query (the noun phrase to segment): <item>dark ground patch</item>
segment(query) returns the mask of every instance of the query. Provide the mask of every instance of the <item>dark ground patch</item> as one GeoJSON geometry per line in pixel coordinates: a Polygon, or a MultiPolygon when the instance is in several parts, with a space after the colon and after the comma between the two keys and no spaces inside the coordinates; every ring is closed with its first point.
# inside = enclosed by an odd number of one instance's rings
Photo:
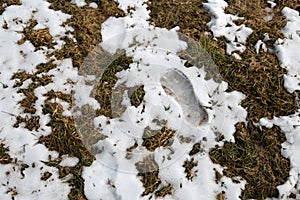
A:
{"type": "Polygon", "coordinates": [[[5,144],[0,143],[0,164],[7,164],[11,163],[11,159],[12,160],[7,152],[8,152],[8,148],[3,145],[5,144]]]}
{"type": "Polygon", "coordinates": [[[153,152],[156,148],[170,146],[173,142],[174,138],[173,137],[175,133],[175,131],[167,128],[167,127],[160,128],[162,129],[158,131],[151,130],[149,127],[146,127],[144,133],[143,137],[143,141],[142,145],[146,147],[147,149],[148,150],[153,152]]]}
{"type": "Polygon", "coordinates": [[[37,21],[33,20],[31,20],[27,27],[23,29],[23,38],[17,42],[20,46],[22,44],[26,41],[30,41],[33,45],[34,46],[36,51],[42,49],[43,46],[49,48],[47,49],[51,49],[53,48],[55,44],[52,40],[52,37],[50,33],[49,34],[49,29],[47,28],[35,30],[34,27],[38,24],[37,21]]]}

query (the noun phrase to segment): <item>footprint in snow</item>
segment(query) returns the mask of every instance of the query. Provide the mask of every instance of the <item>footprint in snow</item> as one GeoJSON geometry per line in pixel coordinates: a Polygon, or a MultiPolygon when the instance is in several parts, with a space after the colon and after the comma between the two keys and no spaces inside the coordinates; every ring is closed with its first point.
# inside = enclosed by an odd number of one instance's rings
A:
{"type": "Polygon", "coordinates": [[[175,98],[175,99],[179,104],[182,108],[183,116],[186,121],[192,125],[197,126],[201,125],[207,122],[208,118],[208,115],[206,111],[202,106],[199,101],[199,100],[195,94],[193,86],[187,76],[182,72],[177,69],[171,69],[166,72],[161,76],[160,81],[165,92],[169,95],[175,98]]]}

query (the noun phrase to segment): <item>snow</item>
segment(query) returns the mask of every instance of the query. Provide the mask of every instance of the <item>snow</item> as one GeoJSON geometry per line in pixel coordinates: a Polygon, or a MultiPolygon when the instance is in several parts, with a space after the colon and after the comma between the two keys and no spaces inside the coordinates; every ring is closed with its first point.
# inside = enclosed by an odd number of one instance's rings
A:
{"type": "Polygon", "coordinates": [[[181,72],[178,70],[172,69],[174,70],[169,70],[161,76],[161,80],[160,80],[166,94],[175,97],[175,99],[179,104],[182,108],[182,113],[184,118],[192,125],[197,126],[202,124],[203,123],[207,122],[208,117],[206,112],[195,95],[194,90],[193,92],[193,87],[186,76],[181,72]]]}
{"type": "Polygon", "coordinates": [[[277,4],[272,0],[273,1],[268,1],[266,2],[270,4],[270,7],[267,7],[264,9],[267,14],[264,18],[265,21],[268,22],[272,20],[274,16],[273,9],[277,4]]]}
{"type": "MultiPolygon", "coordinates": [[[[81,112],[83,107],[88,106],[93,110],[102,108],[93,96],[94,85],[100,79],[104,68],[95,69],[94,75],[72,67],[72,59],[54,60],[57,67],[40,75],[50,75],[53,81],[47,85],[36,88],[33,92],[37,98],[35,105],[36,113],[32,115],[24,112],[18,103],[25,97],[16,91],[20,88],[27,88],[32,80],[26,80],[21,87],[14,87],[15,81],[10,79],[14,73],[23,70],[29,73],[35,73],[37,65],[50,61],[46,54],[62,47],[64,42],[60,38],[66,36],[72,38],[73,28],[63,25],[71,16],[61,12],[49,9],[49,3],[44,0],[23,0],[21,5],[8,6],[0,17],[0,24],[7,23],[7,30],[0,26],[0,63],[1,67],[0,80],[0,142],[9,148],[8,154],[14,161],[9,165],[0,164],[0,199],[66,199],[72,187],[66,181],[72,177],[60,178],[58,170],[43,163],[60,159],[59,166],[75,167],[79,163],[79,158],[64,155],[59,158],[59,154],[38,143],[38,138],[51,134],[51,129],[48,125],[51,116],[43,114],[45,94],[51,90],[68,94],[75,93],[72,105],[59,99],[50,99],[63,106],[65,116],[73,116],[79,131],[82,126],[76,119],[80,115],[93,123],[96,130],[108,137],[91,146],[96,150],[96,159],[91,165],[83,168],[84,189],[85,195],[89,200],[106,199],[149,199],[151,195],[141,196],[144,188],[137,174],[136,163],[149,156],[153,157],[158,166],[161,185],[172,184],[172,194],[162,199],[213,199],[222,191],[227,199],[240,199],[241,192],[245,187],[246,181],[239,177],[230,178],[223,175],[223,167],[212,162],[208,155],[210,150],[217,145],[222,146],[226,140],[234,142],[235,123],[246,122],[247,111],[240,105],[245,95],[236,91],[227,92],[228,85],[225,81],[216,82],[212,79],[205,79],[207,73],[203,66],[195,65],[189,68],[184,67],[185,60],[178,55],[196,44],[193,40],[183,41],[178,33],[180,26],[170,30],[153,26],[149,22],[149,11],[145,0],[117,0],[118,7],[126,13],[125,17],[109,17],[101,26],[102,41],[95,51],[101,49],[107,54],[102,63],[109,63],[121,55],[120,50],[133,59],[128,69],[117,73],[118,81],[113,90],[114,95],[120,93],[124,96],[120,104],[112,101],[113,118],[81,112]],[[47,28],[57,44],[53,49],[42,48],[36,51],[30,40],[18,45],[25,27],[29,25],[30,20],[37,20],[35,30],[47,28]],[[151,152],[142,146],[145,128],[149,128],[155,133],[164,126],[175,131],[174,141],[166,147],[160,147],[151,152]],[[24,117],[40,116],[40,127],[33,131],[27,130],[22,123],[18,128],[13,127],[19,114],[24,117]],[[145,95],[143,102],[137,107],[132,106],[129,99],[131,90],[144,84],[145,95]],[[185,178],[183,162],[191,159],[197,160],[197,166],[192,169],[196,175],[191,181],[185,178]],[[195,155],[188,155],[195,143],[200,143],[202,151],[195,155]],[[131,151],[131,158],[126,159],[127,149],[135,144],[139,146],[131,151]],[[216,133],[223,133],[224,140],[216,142],[216,133]],[[216,183],[215,169],[224,176],[216,183]],[[180,138],[189,138],[191,142],[183,143],[180,138]],[[120,107],[124,108],[124,113],[116,114],[120,107]],[[47,180],[40,180],[46,174],[51,174],[47,180]],[[135,8],[128,12],[129,7],[135,8]]],[[[281,199],[287,198],[289,194],[300,187],[300,126],[299,111],[293,115],[277,117],[273,119],[261,119],[258,125],[270,128],[277,124],[286,135],[287,141],[282,144],[282,155],[291,161],[290,177],[287,182],[278,187],[281,199]]],[[[286,38],[278,40],[275,46],[276,53],[283,68],[287,69],[287,73],[284,77],[284,87],[291,93],[299,89],[300,78],[298,48],[300,44],[300,20],[298,12],[289,8],[285,8],[281,11],[289,21],[282,31],[286,38]]],[[[210,12],[212,18],[208,25],[215,37],[225,37],[227,41],[226,52],[242,60],[239,54],[245,50],[246,41],[252,30],[244,25],[237,26],[234,21],[242,18],[224,12],[228,2],[221,0],[209,0],[202,5],[210,12]]],[[[267,51],[265,43],[269,38],[266,34],[264,39],[257,41],[255,47],[257,54],[262,50],[267,51]]],[[[79,8],[88,4],[84,0],[72,0],[79,8]]],[[[266,20],[271,20],[274,1],[268,1],[270,15],[266,20]]],[[[93,2],[88,5],[97,9],[97,4],[93,2]]]]}
{"type": "Polygon", "coordinates": [[[86,0],[71,0],[71,4],[72,3],[79,7],[83,7],[84,6],[88,4],[84,1],[86,0]]]}
{"type": "MultiPolygon", "coordinates": [[[[84,168],[82,176],[85,180],[85,192],[88,199],[93,199],[108,196],[112,198],[137,199],[147,199],[151,196],[141,197],[143,189],[137,176],[138,172],[134,164],[149,156],[153,156],[159,168],[159,177],[164,184],[171,183],[175,194],[164,198],[197,199],[199,196],[213,198],[223,190],[221,184],[215,182],[215,172],[212,168],[220,168],[209,159],[208,153],[217,143],[221,146],[223,142],[215,142],[215,132],[223,132],[226,141],[234,141],[235,123],[245,121],[247,113],[240,105],[245,96],[238,92],[225,92],[228,84],[224,82],[218,83],[212,80],[205,80],[206,73],[202,66],[186,68],[184,64],[185,60],[180,59],[177,53],[189,48],[188,43],[180,40],[177,32],[178,26],[170,30],[155,27],[149,24],[149,12],[144,1],[119,1],[119,7],[126,12],[128,6],[136,8],[126,16],[120,18],[110,17],[101,26],[102,41],[99,47],[102,51],[106,51],[112,54],[110,58],[115,59],[114,54],[119,49],[124,49],[126,55],[134,58],[128,69],[117,73],[118,81],[113,92],[117,94],[121,92],[123,97],[122,105],[125,109],[123,113],[110,119],[104,116],[94,118],[89,114],[84,118],[90,118],[96,126],[107,138],[99,141],[91,147],[97,149],[96,159],[92,165],[84,168]],[[166,121],[166,126],[177,132],[172,144],[168,147],[160,147],[151,152],[141,146],[145,129],[149,127],[155,132],[163,127],[155,121],[166,121]],[[188,154],[194,144],[201,141],[203,152],[194,157],[199,162],[195,171],[201,173],[191,181],[185,179],[183,164],[186,159],[191,158],[188,154]],[[137,107],[132,106],[128,100],[129,90],[140,85],[144,85],[145,94],[143,103],[137,107]],[[132,151],[130,159],[125,159],[128,147],[133,146],[135,141],[139,146],[132,151]],[[191,138],[192,143],[181,143],[180,137],[191,138]],[[189,119],[189,115],[197,116],[199,120],[189,119]],[[109,180],[114,184],[113,188],[104,180],[109,180]],[[192,110],[185,104],[194,105],[192,110]],[[99,182],[100,176],[103,181],[99,182]]],[[[232,199],[237,199],[246,181],[242,181],[234,187],[228,187],[228,196],[232,199]]],[[[99,67],[99,71],[89,75],[96,77],[105,69],[99,67]]],[[[222,183],[229,186],[234,184],[228,179],[222,183]]],[[[118,105],[112,104],[112,110],[119,110],[118,105]]],[[[92,98],[92,94],[85,94],[86,97],[92,98]]],[[[79,103],[76,105],[79,109],[83,104],[79,103]]],[[[79,74],[89,74],[83,71],[79,74]]],[[[76,124],[80,128],[82,124],[76,124]]]]}
{"type": "MultiPolygon", "coordinates": [[[[244,19],[235,15],[230,14],[226,14],[224,10],[229,5],[223,0],[208,0],[207,3],[203,3],[205,9],[207,9],[211,16],[211,21],[207,24],[215,37],[220,37],[224,36],[227,42],[226,47],[226,53],[230,55],[235,52],[239,52],[241,53],[245,51],[246,47],[245,45],[248,37],[254,31],[243,24],[238,26],[233,21],[240,19],[244,19]]],[[[240,57],[234,56],[238,59],[240,57]]]]}
{"type": "Polygon", "coordinates": [[[79,161],[79,159],[75,157],[69,157],[66,155],[62,156],[62,158],[63,159],[59,164],[59,165],[64,167],[67,166],[72,167],[76,166],[79,161]]]}
{"type": "Polygon", "coordinates": [[[286,141],[282,145],[282,155],[290,160],[291,164],[290,177],[286,183],[278,187],[280,194],[281,198],[286,198],[290,193],[296,185],[299,180],[300,168],[300,125],[300,109],[294,114],[289,116],[275,117],[274,119],[270,120],[264,118],[260,120],[260,125],[269,128],[275,125],[279,126],[286,137],[286,141]]]}
{"type": "Polygon", "coordinates": [[[98,8],[98,7],[97,3],[93,2],[89,4],[89,7],[94,8],[98,8]]]}
{"type": "MultiPolygon", "coordinates": [[[[24,69],[27,73],[32,73],[37,65],[48,60],[43,49],[36,51],[31,43],[27,41],[21,45],[16,44],[22,37],[22,30],[29,24],[30,20],[36,20],[38,24],[33,28],[38,29],[47,27],[55,42],[57,40],[59,45],[63,43],[58,41],[60,37],[65,35],[67,28],[61,26],[70,16],[59,11],[49,10],[49,3],[41,0],[33,1],[27,0],[23,0],[21,5],[7,7],[0,17],[1,24],[6,23],[8,29],[4,29],[1,25],[0,31],[1,42],[0,43],[1,65],[2,69],[0,75],[1,82],[7,86],[2,85],[0,96],[0,114],[1,120],[0,124],[1,130],[0,140],[5,146],[9,147],[9,155],[15,161],[11,164],[5,165],[0,164],[1,199],[31,199],[66,199],[70,191],[70,186],[63,180],[59,178],[58,169],[46,165],[42,162],[47,162],[58,157],[57,152],[51,152],[43,144],[36,144],[40,136],[49,134],[51,130],[45,125],[50,119],[46,116],[42,115],[41,105],[44,98],[42,94],[47,92],[44,87],[37,88],[35,92],[38,97],[37,104],[37,113],[41,118],[40,123],[41,126],[38,131],[29,131],[21,125],[18,129],[13,127],[16,121],[15,116],[19,115],[29,117],[29,114],[24,114],[18,104],[24,97],[17,93],[17,88],[13,87],[15,81],[10,79],[14,73],[24,69]],[[46,172],[51,174],[50,178],[44,181],[40,179],[46,172]],[[29,166],[23,170],[22,166],[29,166]]],[[[27,87],[31,80],[28,80],[22,87],[27,87]]],[[[60,48],[58,45],[54,48],[60,48]]],[[[55,82],[52,87],[55,88],[55,82]]]]}
{"type": "Polygon", "coordinates": [[[259,40],[258,40],[254,47],[256,51],[257,55],[259,53],[260,49],[261,47],[265,53],[266,51],[267,53],[267,48],[265,43],[263,41],[259,40]]]}
{"type": "MultiPolygon", "coordinates": [[[[63,200],[67,198],[67,194],[68,194],[70,190],[67,184],[62,183],[62,181],[58,177],[58,171],[57,169],[36,163],[37,165],[34,167],[30,166],[22,172],[20,164],[1,165],[1,171],[0,175],[1,185],[0,189],[1,195],[1,199],[11,199],[14,195],[14,199],[18,200],[25,199],[59,199],[63,200]],[[41,181],[41,177],[45,172],[52,173],[51,177],[45,181],[41,181]],[[15,191],[18,194],[14,194],[15,191]]],[[[43,149],[42,151],[48,151],[43,149]]]]}
{"type": "Polygon", "coordinates": [[[277,56],[280,61],[281,66],[287,70],[287,74],[284,75],[284,85],[288,92],[292,93],[297,90],[300,91],[300,70],[299,66],[300,60],[299,53],[300,37],[299,33],[300,27],[300,19],[299,12],[295,10],[286,7],[282,10],[282,14],[286,17],[287,21],[286,25],[282,31],[285,37],[284,39],[278,39],[275,50],[277,56]]]}

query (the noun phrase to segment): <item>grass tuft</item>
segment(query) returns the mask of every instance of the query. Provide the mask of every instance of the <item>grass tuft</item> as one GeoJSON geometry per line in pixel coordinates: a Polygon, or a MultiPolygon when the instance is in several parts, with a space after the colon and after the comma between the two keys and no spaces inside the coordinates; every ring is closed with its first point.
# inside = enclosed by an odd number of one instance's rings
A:
{"type": "Polygon", "coordinates": [[[162,198],[168,195],[171,195],[172,193],[172,189],[173,189],[171,184],[167,184],[169,185],[166,185],[162,187],[155,192],[155,197],[158,198],[162,198]]]}
{"type": "Polygon", "coordinates": [[[93,162],[94,158],[92,154],[87,150],[80,137],[78,133],[76,128],[75,123],[72,117],[67,117],[62,115],[63,109],[60,104],[51,102],[51,99],[58,98],[67,101],[71,101],[71,96],[58,92],[51,91],[44,95],[48,97],[45,101],[43,112],[44,115],[49,115],[51,119],[47,126],[51,126],[52,133],[46,136],[39,138],[39,143],[43,144],[51,151],[57,151],[60,157],[63,155],[68,155],[71,157],[75,157],[79,158],[79,163],[74,167],[64,167],[58,166],[58,162],[46,163],[50,166],[58,167],[60,174],[60,179],[68,175],[68,174],[72,174],[74,176],[68,181],[72,187],[71,191],[69,195],[69,199],[86,199],[84,192],[84,181],[81,176],[82,170],[84,166],[89,166],[93,162]]]}
{"type": "Polygon", "coordinates": [[[172,145],[174,139],[173,139],[175,132],[174,130],[169,129],[166,127],[162,127],[161,130],[157,131],[156,130],[152,130],[148,127],[146,127],[143,136],[143,141],[142,145],[146,147],[147,149],[148,150],[153,152],[157,148],[162,147],[166,147],[171,146],[171,143],[172,145]]]}
{"type": "Polygon", "coordinates": [[[99,86],[98,84],[96,90],[95,98],[99,103],[101,106],[100,110],[97,111],[97,115],[104,115],[104,116],[112,118],[113,117],[113,113],[116,110],[112,110],[112,106],[113,96],[111,95],[114,95],[114,101],[117,101],[117,96],[115,95],[120,95],[121,99],[123,96],[123,94],[115,94],[117,93],[112,94],[113,92],[113,88],[115,85],[118,79],[116,75],[117,72],[128,69],[130,64],[132,63],[132,59],[123,55],[122,55],[111,63],[105,70],[99,82],[99,86]]]}
{"type": "Polygon", "coordinates": [[[145,94],[144,87],[143,85],[135,89],[130,97],[131,106],[132,105],[136,107],[138,107],[142,102],[145,94]]]}
{"type": "Polygon", "coordinates": [[[186,160],[183,165],[184,169],[185,168],[184,172],[186,173],[186,178],[191,181],[192,181],[195,176],[197,176],[197,172],[193,172],[193,168],[197,166],[198,164],[198,162],[194,160],[194,158],[189,159],[191,160],[186,160]]]}
{"type": "Polygon", "coordinates": [[[34,27],[38,24],[37,21],[33,20],[30,20],[30,22],[28,26],[24,28],[23,32],[23,38],[17,42],[20,46],[22,44],[26,41],[30,41],[33,45],[35,47],[35,51],[42,49],[43,46],[47,47],[49,49],[53,48],[55,44],[55,43],[52,42],[52,37],[50,33],[49,34],[49,29],[47,28],[35,30],[34,27]]]}
{"type": "Polygon", "coordinates": [[[11,163],[12,160],[7,152],[8,152],[9,149],[8,148],[3,145],[5,144],[0,143],[0,164],[7,164],[11,163]]]}
{"type": "Polygon", "coordinates": [[[153,156],[149,156],[143,159],[143,160],[136,163],[136,168],[138,171],[139,172],[138,175],[140,178],[141,182],[142,182],[145,189],[143,193],[142,192],[142,196],[144,196],[154,192],[159,186],[161,184],[161,180],[159,178],[158,173],[159,175],[158,167],[157,163],[155,161],[153,156]]]}

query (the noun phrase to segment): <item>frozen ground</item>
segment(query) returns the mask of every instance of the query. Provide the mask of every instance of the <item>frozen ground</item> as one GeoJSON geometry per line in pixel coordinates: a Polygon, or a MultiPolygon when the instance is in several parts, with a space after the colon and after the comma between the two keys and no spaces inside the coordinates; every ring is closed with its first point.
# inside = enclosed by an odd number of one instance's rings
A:
{"type": "MultiPolygon", "coordinates": [[[[118,0],[119,6],[127,15],[123,17],[110,17],[101,26],[102,41],[98,47],[114,55],[120,48],[133,60],[128,69],[117,73],[118,81],[114,89],[115,93],[120,92],[117,87],[126,86],[122,91],[123,99],[121,103],[125,111],[112,119],[102,116],[88,119],[108,138],[99,141],[91,147],[98,150],[93,163],[83,169],[84,191],[87,199],[149,199],[151,195],[140,196],[145,189],[139,178],[136,163],[151,156],[157,164],[161,186],[172,185],[173,193],[163,199],[213,199],[222,191],[227,199],[238,199],[247,182],[240,177],[231,178],[223,176],[220,182],[216,182],[216,171],[222,175],[224,168],[212,162],[208,155],[210,149],[217,145],[222,146],[226,140],[234,142],[235,123],[246,122],[247,111],[240,105],[245,95],[236,91],[226,93],[227,83],[205,78],[207,73],[202,66],[185,67],[185,61],[177,54],[190,48],[188,42],[181,40],[177,32],[180,27],[169,30],[151,25],[148,21],[150,17],[144,0],[118,0]],[[155,132],[164,127],[175,131],[173,141],[166,146],[159,146],[152,151],[142,146],[145,129],[149,128],[155,132]],[[130,88],[144,85],[145,96],[142,103],[137,107],[130,105],[129,94],[130,88]],[[185,161],[192,159],[198,162],[192,172],[196,174],[191,181],[186,179],[183,165],[185,161]],[[196,143],[200,143],[201,153],[194,155],[188,154],[196,143]],[[131,152],[130,160],[126,158],[128,148],[132,147],[136,142],[138,146],[131,152]],[[218,142],[216,133],[222,133],[225,139],[218,142]],[[181,138],[188,138],[188,142],[182,142],[181,138]],[[128,6],[134,8],[128,13],[128,6]]],[[[89,74],[82,69],[73,68],[71,59],[56,60],[57,67],[47,72],[38,74],[39,77],[50,76],[53,82],[36,88],[34,92],[37,99],[34,107],[37,111],[33,114],[25,113],[19,102],[25,97],[16,90],[28,87],[32,80],[25,81],[21,86],[15,87],[15,80],[11,79],[15,72],[24,70],[29,73],[37,72],[37,65],[56,58],[47,56],[50,52],[63,47],[62,35],[72,39],[73,28],[62,25],[70,16],[61,12],[50,9],[47,0],[22,0],[20,5],[8,6],[0,17],[0,119],[0,142],[9,148],[8,154],[14,162],[7,164],[0,164],[0,199],[67,199],[71,188],[67,182],[70,177],[59,178],[58,169],[44,164],[58,158],[58,153],[50,150],[38,143],[38,139],[51,133],[51,128],[47,125],[51,116],[42,114],[46,93],[52,90],[74,95],[74,106],[62,101],[65,116],[86,115],[80,112],[81,108],[88,105],[94,110],[101,107],[92,95],[93,85],[87,83],[100,79],[99,73],[89,74]],[[22,32],[32,19],[37,21],[34,30],[48,28],[55,46],[51,49],[45,46],[37,51],[28,40],[21,44],[17,41],[22,40],[22,32]],[[15,128],[16,116],[27,118],[39,116],[39,129],[30,131],[22,124],[15,128]],[[51,173],[50,179],[42,180],[45,175],[51,173]]],[[[274,49],[282,67],[288,69],[284,79],[284,86],[288,92],[299,90],[300,71],[299,67],[300,59],[298,50],[300,46],[300,18],[298,12],[289,8],[283,8],[282,13],[287,17],[288,23],[282,31],[286,38],[278,40],[274,49]]],[[[286,135],[287,141],[282,144],[282,155],[291,161],[290,177],[286,183],[278,187],[281,199],[286,199],[290,193],[300,189],[300,129],[299,112],[289,116],[284,116],[272,119],[261,119],[257,126],[271,127],[275,125],[279,126],[286,135]]],[[[244,25],[235,25],[234,20],[240,18],[223,12],[228,3],[222,0],[209,0],[203,5],[210,13],[212,18],[208,25],[216,38],[223,36],[227,39],[226,52],[242,60],[237,52],[242,53],[246,47],[246,41],[252,30],[244,25]]],[[[66,155],[61,158],[60,166],[75,166],[80,159],[66,155]]],[[[88,4],[82,0],[75,0],[71,2],[80,7],[88,4]]],[[[89,7],[97,7],[97,3],[90,3],[89,7]]],[[[261,40],[257,47],[264,47],[261,40]]],[[[81,128],[80,122],[76,127],[81,128]]]]}

